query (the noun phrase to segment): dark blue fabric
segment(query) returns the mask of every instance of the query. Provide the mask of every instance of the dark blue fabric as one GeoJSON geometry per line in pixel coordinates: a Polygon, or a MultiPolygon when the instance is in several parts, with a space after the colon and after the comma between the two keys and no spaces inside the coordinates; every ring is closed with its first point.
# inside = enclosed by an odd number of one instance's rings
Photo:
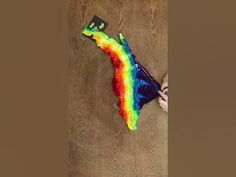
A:
{"type": "Polygon", "coordinates": [[[159,96],[158,92],[161,88],[160,84],[153,78],[143,66],[136,62],[135,66],[136,68],[136,91],[135,98],[136,106],[140,109],[142,108],[145,103],[147,103],[152,100],[159,96]]]}

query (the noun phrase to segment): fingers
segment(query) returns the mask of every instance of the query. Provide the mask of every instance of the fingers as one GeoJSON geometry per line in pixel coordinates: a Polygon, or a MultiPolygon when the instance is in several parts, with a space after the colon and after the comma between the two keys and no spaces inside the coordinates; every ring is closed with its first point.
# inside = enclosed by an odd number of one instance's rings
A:
{"type": "Polygon", "coordinates": [[[161,90],[158,91],[159,95],[160,95],[159,100],[160,107],[165,111],[168,112],[168,94],[167,96],[168,88],[168,74],[166,74],[163,79],[162,85],[161,86],[161,90]]]}
{"type": "Polygon", "coordinates": [[[163,99],[159,97],[159,102],[160,106],[164,111],[168,112],[168,105],[167,101],[161,100],[163,99]]]}
{"type": "Polygon", "coordinates": [[[159,100],[160,105],[163,109],[164,108],[167,106],[167,102],[161,99],[162,100],[159,100]]]}
{"type": "Polygon", "coordinates": [[[161,86],[161,90],[163,90],[168,87],[168,82],[163,82],[161,86]]]}
{"type": "Polygon", "coordinates": [[[168,96],[160,90],[158,92],[161,97],[166,101],[168,101],[168,96]]]}
{"type": "Polygon", "coordinates": [[[164,93],[166,94],[168,91],[168,87],[164,89],[163,92],[164,93]]]}

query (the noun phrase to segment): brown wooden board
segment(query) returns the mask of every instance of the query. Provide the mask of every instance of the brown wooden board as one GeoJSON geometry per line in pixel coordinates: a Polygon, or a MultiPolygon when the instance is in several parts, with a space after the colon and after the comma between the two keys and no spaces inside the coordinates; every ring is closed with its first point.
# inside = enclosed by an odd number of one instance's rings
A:
{"type": "Polygon", "coordinates": [[[69,79],[69,177],[167,177],[167,145],[168,141],[167,132],[167,114],[160,109],[157,98],[144,106],[140,112],[140,118],[138,122],[138,130],[134,132],[129,131],[125,123],[119,114],[117,104],[118,100],[115,96],[112,89],[113,68],[109,56],[103,52],[90,40],[82,35],[81,31],[90,21],[95,14],[103,19],[109,24],[105,32],[117,40],[117,32],[122,32],[129,44],[139,63],[143,65],[157,81],[161,82],[162,78],[167,71],[167,31],[168,27],[167,22],[167,0],[95,0],[70,0],[69,9],[69,36],[70,48],[69,71],[68,75],[69,79]]]}

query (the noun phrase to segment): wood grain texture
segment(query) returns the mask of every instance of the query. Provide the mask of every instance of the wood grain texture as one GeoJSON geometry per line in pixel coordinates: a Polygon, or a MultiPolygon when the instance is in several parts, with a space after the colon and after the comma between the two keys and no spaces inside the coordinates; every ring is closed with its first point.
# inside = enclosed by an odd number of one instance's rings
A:
{"type": "Polygon", "coordinates": [[[70,53],[69,68],[69,177],[167,177],[167,114],[162,111],[158,105],[157,99],[147,104],[141,109],[140,118],[138,124],[138,130],[134,132],[129,131],[125,123],[119,114],[117,104],[118,100],[114,95],[111,84],[113,76],[113,70],[109,56],[104,53],[92,42],[83,36],[81,32],[84,27],[91,19],[95,15],[99,16],[109,23],[106,32],[112,37],[116,39],[118,32],[122,32],[124,36],[128,41],[131,48],[137,59],[152,75],[156,80],[160,81],[167,70],[167,0],[71,0],[69,8],[70,53]]]}

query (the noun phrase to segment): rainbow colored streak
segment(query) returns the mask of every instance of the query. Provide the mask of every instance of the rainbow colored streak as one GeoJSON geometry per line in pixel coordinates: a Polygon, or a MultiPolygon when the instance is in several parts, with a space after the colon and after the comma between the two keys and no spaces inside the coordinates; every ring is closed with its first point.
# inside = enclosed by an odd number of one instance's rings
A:
{"type": "Polygon", "coordinates": [[[136,76],[135,61],[134,56],[132,54],[127,42],[124,38],[120,32],[118,36],[120,40],[121,44],[120,44],[113,39],[109,37],[104,33],[90,28],[85,28],[82,33],[87,36],[91,36],[95,40],[97,45],[106,53],[111,56],[112,61],[114,68],[113,89],[116,95],[119,99],[119,104],[118,102],[119,110],[120,114],[126,122],[130,130],[137,130],[137,123],[139,116],[139,111],[140,107],[137,100],[136,96],[137,90],[136,76]]]}

